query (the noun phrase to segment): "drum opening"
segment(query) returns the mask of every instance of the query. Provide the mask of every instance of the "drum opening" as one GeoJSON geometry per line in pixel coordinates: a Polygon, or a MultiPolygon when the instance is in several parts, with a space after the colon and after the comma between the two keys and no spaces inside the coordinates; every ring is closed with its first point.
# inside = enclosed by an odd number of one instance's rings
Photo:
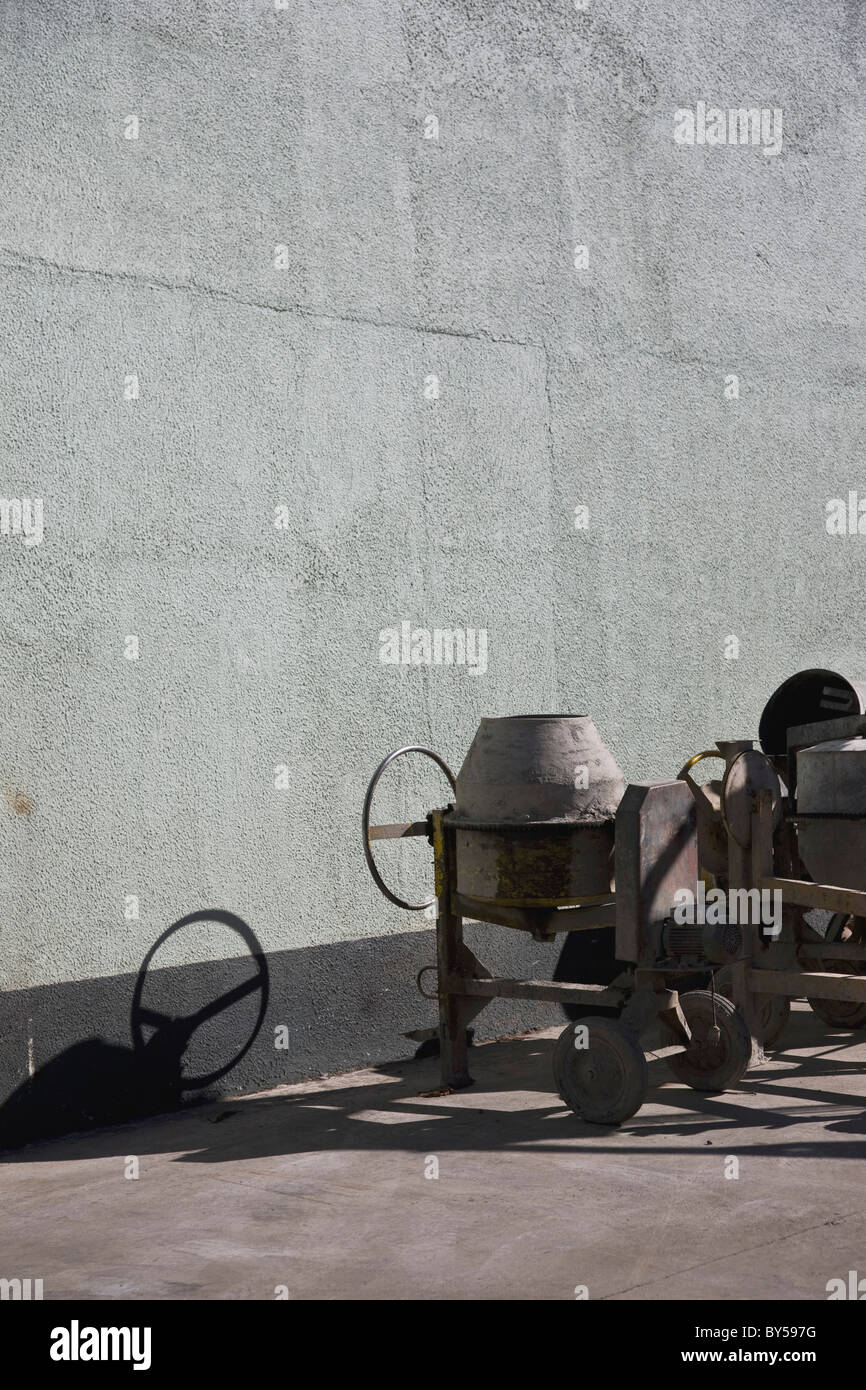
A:
{"type": "Polygon", "coordinates": [[[759,738],[762,749],[768,754],[784,754],[787,750],[787,731],[792,726],[837,718],[864,712],[863,698],[866,693],[866,688],[831,670],[815,668],[795,674],[780,685],[767,702],[760,719],[759,738]]]}

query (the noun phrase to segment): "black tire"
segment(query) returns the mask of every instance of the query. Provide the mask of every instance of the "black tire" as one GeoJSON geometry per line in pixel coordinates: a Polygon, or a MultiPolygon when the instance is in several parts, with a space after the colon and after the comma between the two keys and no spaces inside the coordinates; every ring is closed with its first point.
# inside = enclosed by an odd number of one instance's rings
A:
{"type": "MultiPolygon", "coordinates": [[[[856,1030],[866,1025],[866,1006],[850,1001],[837,1001],[809,998],[807,1001],[815,1014],[830,1027],[836,1030],[856,1030]]],[[[840,969],[840,973],[855,973],[850,970],[851,963],[847,961],[844,972],[840,969]]],[[[828,968],[825,961],[823,968],[828,968]]]]}
{"type": "Polygon", "coordinates": [[[554,1046],[552,1060],[554,1080],[558,1093],[561,1093],[561,1081],[565,1065],[569,1058],[569,1052],[574,1048],[575,1034],[573,1021],[560,1033],[554,1046]]]}
{"type": "Polygon", "coordinates": [[[790,999],[784,996],[772,995],[758,995],[758,1005],[761,1030],[761,1039],[764,1047],[769,1050],[775,1049],[789,1020],[791,1009],[790,999]]]}
{"type": "MultiPolygon", "coordinates": [[[[866,1026],[866,1004],[849,1001],[806,998],[811,1010],[830,1027],[839,1030],[857,1029],[866,1026]]],[[[846,942],[866,944],[866,919],[849,916],[845,914],[835,914],[829,922],[825,941],[841,940],[846,942]]],[[[860,974],[866,972],[866,961],[835,961],[823,958],[804,963],[809,970],[848,974],[860,974]]]]}
{"type": "Polygon", "coordinates": [[[751,1036],[742,1014],[725,996],[705,990],[697,990],[680,995],[680,1004],[692,1034],[692,1043],[687,1051],[676,1054],[668,1059],[671,1070],[677,1078],[692,1088],[704,1092],[722,1092],[736,1085],[748,1069],[751,1058],[751,1036]],[[719,1030],[719,1038],[715,1042],[707,1038],[714,1021],[719,1030]]]}
{"type": "MultiPolygon", "coordinates": [[[[765,1049],[774,1051],[790,1019],[791,1001],[786,996],[768,995],[757,995],[761,1041],[765,1049]]],[[[732,1000],[732,983],[729,970],[725,967],[715,974],[715,992],[732,1000]]],[[[693,988],[702,987],[698,985],[693,988]]]]}
{"type": "Polygon", "coordinates": [[[645,1099],[649,1082],[646,1059],[635,1033],[616,1019],[595,1016],[567,1026],[557,1041],[554,1051],[554,1074],[560,1098],[585,1122],[604,1125],[617,1125],[634,1115],[645,1099]],[[586,1029],[586,1048],[575,1047],[575,1028],[586,1029]]]}

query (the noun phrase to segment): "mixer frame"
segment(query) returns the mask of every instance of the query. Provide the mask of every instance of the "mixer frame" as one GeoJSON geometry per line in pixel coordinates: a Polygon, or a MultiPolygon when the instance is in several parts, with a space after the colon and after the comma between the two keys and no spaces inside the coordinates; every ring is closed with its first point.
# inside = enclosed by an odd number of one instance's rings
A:
{"type": "MultiPolygon", "coordinates": [[[[676,983],[695,971],[640,961],[627,967],[608,985],[494,977],[464,941],[464,920],[478,920],[530,933],[537,941],[552,942],[561,933],[616,926],[616,895],[587,904],[549,908],[505,906],[462,896],[456,889],[455,828],[449,824],[452,805],[431,811],[423,821],[384,826],[370,826],[371,798],[383,769],[404,752],[421,752],[434,758],[454,786],[453,776],[437,754],[418,745],[394,751],[377,769],[365,799],[363,824],[365,854],[371,862],[373,841],[425,835],[433,847],[436,897],[420,904],[406,904],[383,885],[377,869],[373,877],[393,903],[416,910],[436,904],[436,971],[442,1089],[453,1090],[473,1084],[468,1065],[467,1026],[495,997],[580,1005],[590,1010],[620,1010],[618,1026],[634,1039],[655,1016],[671,1044],[665,1054],[673,1067],[708,1044],[694,1035],[676,983]]],[[[866,734],[866,715],[792,727],[788,733],[787,787],[780,831],[772,793],[763,785],[741,787],[740,826],[748,824],[748,835],[735,839],[725,819],[729,889],[781,891],[784,911],[782,933],[769,941],[758,923],[746,925],[739,957],[729,962],[731,1000],[747,1031],[750,1055],[742,1070],[764,1060],[765,1011],[774,1001],[804,998],[866,1004],[866,974],[845,974],[807,968],[820,961],[866,961],[866,945],[805,940],[799,931],[804,909],[818,908],[866,919],[866,892],[813,882],[791,871],[801,868],[796,850],[794,796],[797,751],[818,740],[866,734]]],[[[719,741],[717,746],[729,769],[751,741],[719,741]]],[[[719,1090],[711,1074],[688,1082],[698,1089],[719,1090]]],[[[639,1062],[626,1058],[621,1066],[637,1068],[639,1062]]],[[[573,1030],[569,1023],[560,1042],[573,1030]]],[[[643,1083],[631,1077],[638,1090],[643,1083]]]]}

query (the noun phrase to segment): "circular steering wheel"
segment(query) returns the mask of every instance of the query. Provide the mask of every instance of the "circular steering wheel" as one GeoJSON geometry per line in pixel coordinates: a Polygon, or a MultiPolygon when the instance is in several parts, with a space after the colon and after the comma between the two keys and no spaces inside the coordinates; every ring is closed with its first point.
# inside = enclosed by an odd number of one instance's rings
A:
{"type": "Polygon", "coordinates": [[[399,897],[390,890],[380,875],[371,850],[371,839],[389,839],[428,834],[428,827],[426,822],[384,826],[370,826],[370,816],[373,796],[382,774],[398,758],[409,753],[417,753],[429,757],[437,764],[449,781],[452,791],[456,791],[455,779],[446,763],[436,752],[422,745],[409,745],[393,751],[386,757],[375,771],[368,787],[364,802],[362,817],[363,844],[366,863],[375,883],[385,897],[398,907],[411,911],[419,911],[430,907],[436,900],[435,896],[419,903],[410,903],[399,897]]]}

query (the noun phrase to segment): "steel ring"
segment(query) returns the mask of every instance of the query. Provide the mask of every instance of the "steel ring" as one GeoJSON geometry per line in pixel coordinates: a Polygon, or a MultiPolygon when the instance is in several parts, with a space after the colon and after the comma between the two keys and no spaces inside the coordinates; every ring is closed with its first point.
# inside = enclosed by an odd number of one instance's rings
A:
{"type": "Polygon", "coordinates": [[[438,1000],[438,989],[436,994],[427,994],[423,989],[420,982],[423,974],[429,971],[436,971],[438,967],[431,965],[420,968],[416,975],[416,988],[423,998],[430,1000],[438,1000]]]}
{"type": "Polygon", "coordinates": [[[387,887],[378,870],[371,850],[369,836],[372,799],[379,780],[390,764],[398,758],[408,753],[418,753],[430,758],[438,765],[449,781],[452,790],[456,792],[456,786],[454,777],[445,761],[434,751],[422,745],[410,745],[395,750],[386,757],[376,770],[367,789],[362,814],[363,845],[367,866],[376,885],[387,899],[400,908],[411,911],[418,911],[426,909],[436,901],[436,895],[420,903],[410,903],[400,898],[387,887]]]}

